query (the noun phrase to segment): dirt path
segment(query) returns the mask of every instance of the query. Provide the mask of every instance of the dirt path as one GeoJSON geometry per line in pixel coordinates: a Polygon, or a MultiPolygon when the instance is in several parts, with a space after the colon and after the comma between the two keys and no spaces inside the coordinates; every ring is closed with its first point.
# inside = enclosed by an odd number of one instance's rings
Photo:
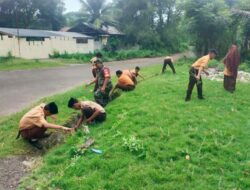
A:
{"type": "Polygon", "coordinates": [[[0,159],[0,190],[14,190],[16,189],[20,182],[20,178],[21,178],[30,172],[36,161],[37,163],[38,158],[37,157],[23,156],[15,156],[13,157],[6,158],[4,159],[0,159]]]}
{"type": "MultiPolygon", "coordinates": [[[[91,67],[87,64],[80,65],[69,65],[64,67],[44,69],[34,70],[10,71],[0,71],[0,117],[16,112],[17,112],[33,103],[34,102],[40,99],[54,94],[63,92],[73,88],[73,87],[78,86],[85,82],[92,80],[91,67]]],[[[139,66],[144,67],[162,63],[164,58],[145,58],[143,59],[134,59],[123,61],[110,62],[105,64],[111,69],[112,73],[119,69],[124,69],[133,68],[138,65],[139,66]]],[[[173,58],[177,59],[184,56],[184,55],[188,56],[192,53],[184,53],[180,54],[175,54],[173,58]]]]}

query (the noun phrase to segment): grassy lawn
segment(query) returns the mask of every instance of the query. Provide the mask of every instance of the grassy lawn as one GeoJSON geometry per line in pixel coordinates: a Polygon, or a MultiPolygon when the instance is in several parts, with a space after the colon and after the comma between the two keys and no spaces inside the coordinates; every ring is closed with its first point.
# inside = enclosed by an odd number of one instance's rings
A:
{"type": "Polygon", "coordinates": [[[45,68],[58,67],[63,66],[67,64],[82,63],[84,62],[80,61],[73,59],[67,59],[69,60],[61,59],[57,59],[39,60],[31,60],[15,58],[1,58],[0,56],[0,71],[22,70],[37,69],[45,68]]]}
{"type": "MultiPolygon", "coordinates": [[[[91,133],[87,136],[80,131],[68,138],[65,144],[53,148],[44,156],[42,166],[34,171],[31,175],[24,180],[18,189],[53,189],[72,190],[87,189],[91,190],[100,189],[124,190],[145,189],[152,190],[177,189],[250,189],[250,137],[250,120],[249,116],[250,110],[250,84],[238,84],[236,94],[230,94],[224,91],[220,82],[204,80],[204,89],[206,100],[202,101],[197,100],[195,90],[191,102],[185,104],[184,99],[188,78],[186,65],[180,65],[176,67],[178,75],[174,76],[168,71],[166,75],[160,75],[140,83],[136,90],[130,93],[125,93],[107,107],[108,119],[103,125],[90,126],[91,133]],[[89,136],[97,140],[93,147],[104,151],[99,155],[88,150],[84,155],[73,155],[76,146],[82,145],[89,136]],[[185,159],[190,154],[190,160],[185,159]]],[[[15,137],[19,119],[24,112],[2,119],[0,126],[1,149],[0,156],[4,157],[8,155],[29,153],[32,149],[20,139],[16,142],[15,137]]],[[[92,98],[91,89],[85,90],[78,88],[69,92],[46,99],[43,101],[55,100],[59,105],[60,111],[58,123],[63,123],[69,118],[72,111],[66,108],[66,103],[69,97],[73,96],[81,98],[92,98]]],[[[150,76],[160,71],[160,66],[155,66],[142,71],[145,76],[150,76]]]]}

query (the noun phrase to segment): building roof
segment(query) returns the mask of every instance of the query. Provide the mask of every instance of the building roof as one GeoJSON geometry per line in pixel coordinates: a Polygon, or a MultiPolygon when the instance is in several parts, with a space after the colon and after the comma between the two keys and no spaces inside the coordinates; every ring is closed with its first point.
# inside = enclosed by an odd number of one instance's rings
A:
{"type": "Polygon", "coordinates": [[[11,35],[11,36],[28,37],[41,37],[48,38],[54,36],[60,36],[76,38],[92,38],[92,37],[82,34],[74,32],[68,32],[54,31],[44,30],[26,29],[8,28],[1,28],[0,26],[0,34],[11,35]]]}
{"type": "Polygon", "coordinates": [[[24,29],[10,28],[0,28],[0,33],[13,36],[26,37],[51,37],[51,33],[49,31],[43,30],[24,29]]]}
{"type": "Polygon", "coordinates": [[[70,37],[75,38],[88,38],[88,39],[93,37],[86,35],[74,32],[69,32],[55,31],[49,31],[49,32],[57,35],[58,36],[70,37]]]}
{"type": "MultiPolygon", "coordinates": [[[[112,26],[104,26],[100,29],[95,27],[94,25],[86,23],[78,23],[77,25],[73,26],[73,27],[68,29],[67,31],[73,32],[77,32],[83,34],[85,34],[91,36],[95,36],[108,35],[112,36],[117,35],[125,35],[116,28],[112,26]]],[[[63,28],[64,30],[66,29],[64,28],[63,28]]]]}

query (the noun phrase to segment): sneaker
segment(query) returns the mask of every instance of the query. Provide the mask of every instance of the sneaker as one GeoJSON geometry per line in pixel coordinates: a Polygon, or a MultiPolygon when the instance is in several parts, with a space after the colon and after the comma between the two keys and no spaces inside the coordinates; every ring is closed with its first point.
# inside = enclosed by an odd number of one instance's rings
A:
{"type": "Polygon", "coordinates": [[[40,150],[44,149],[43,148],[42,143],[41,145],[37,139],[31,139],[27,141],[29,142],[29,143],[36,148],[40,150]]]}
{"type": "Polygon", "coordinates": [[[185,98],[185,101],[188,102],[192,99],[190,98],[185,98]]]}
{"type": "Polygon", "coordinates": [[[202,96],[203,97],[198,97],[199,100],[204,100],[206,99],[202,96]]]}

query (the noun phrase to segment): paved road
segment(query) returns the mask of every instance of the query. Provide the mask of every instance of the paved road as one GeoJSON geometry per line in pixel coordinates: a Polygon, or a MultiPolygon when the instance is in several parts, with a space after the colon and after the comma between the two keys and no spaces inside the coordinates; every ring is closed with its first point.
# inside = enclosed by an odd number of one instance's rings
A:
{"type": "MultiPolygon", "coordinates": [[[[8,71],[0,71],[0,116],[3,116],[20,111],[22,109],[30,105],[34,102],[44,97],[52,95],[58,93],[66,91],[80,85],[84,82],[90,81],[92,79],[92,75],[90,71],[90,65],[86,64],[82,65],[70,65],[62,67],[34,70],[8,71]]],[[[124,61],[119,61],[106,63],[106,66],[110,67],[113,74],[117,69],[124,69],[133,68],[138,65],[142,67],[149,66],[156,64],[162,63],[163,58],[147,58],[143,59],[136,59],[124,61]]],[[[184,55],[182,54],[173,55],[176,59],[184,55]]]]}

